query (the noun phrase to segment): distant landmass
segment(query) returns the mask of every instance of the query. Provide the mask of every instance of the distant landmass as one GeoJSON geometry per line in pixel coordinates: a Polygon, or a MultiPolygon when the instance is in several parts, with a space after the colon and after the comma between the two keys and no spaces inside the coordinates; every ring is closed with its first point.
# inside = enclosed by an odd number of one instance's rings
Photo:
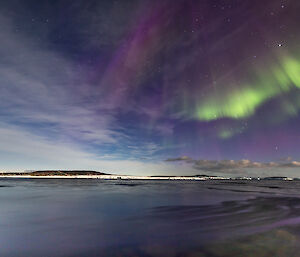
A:
{"type": "Polygon", "coordinates": [[[14,178],[33,178],[37,177],[42,178],[86,178],[105,179],[109,179],[116,180],[114,179],[135,180],[203,180],[264,180],[278,180],[287,181],[291,180],[298,181],[300,180],[299,178],[291,178],[282,176],[270,177],[232,177],[234,178],[228,177],[216,176],[203,174],[180,176],[169,176],[165,175],[149,176],[138,176],[124,175],[110,174],[97,171],[85,170],[36,170],[38,171],[22,172],[4,172],[0,173],[0,177],[5,178],[13,177],[14,178]]]}
{"type": "Polygon", "coordinates": [[[109,174],[96,171],[82,170],[37,170],[39,171],[26,172],[0,173],[0,175],[14,175],[19,176],[17,175],[24,176],[26,175],[31,176],[68,176],[87,175],[111,175],[109,174]]]}

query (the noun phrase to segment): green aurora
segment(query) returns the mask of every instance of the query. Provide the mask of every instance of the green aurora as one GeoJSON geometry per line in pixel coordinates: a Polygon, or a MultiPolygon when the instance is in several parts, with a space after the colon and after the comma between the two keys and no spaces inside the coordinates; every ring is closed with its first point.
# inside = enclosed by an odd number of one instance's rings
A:
{"type": "MultiPolygon", "coordinates": [[[[297,58],[286,55],[283,57],[278,59],[281,61],[276,65],[272,65],[268,68],[263,69],[261,68],[253,74],[257,81],[254,85],[248,84],[240,85],[228,93],[223,90],[224,86],[221,88],[216,88],[216,91],[198,104],[196,108],[196,119],[203,121],[211,121],[223,118],[227,118],[238,119],[247,118],[254,114],[257,108],[262,105],[267,101],[284,93],[287,93],[296,88],[300,88],[300,63],[297,58]]],[[[300,107],[300,104],[296,103],[287,103],[283,104],[283,111],[290,115],[295,115],[300,107]]]]}

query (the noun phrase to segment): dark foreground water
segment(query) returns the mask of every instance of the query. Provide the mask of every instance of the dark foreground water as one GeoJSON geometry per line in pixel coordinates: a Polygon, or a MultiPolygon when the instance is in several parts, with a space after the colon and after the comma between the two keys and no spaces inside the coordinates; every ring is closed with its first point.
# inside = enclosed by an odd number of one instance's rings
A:
{"type": "Polygon", "coordinates": [[[300,182],[286,181],[199,181],[191,182],[169,181],[108,181],[80,179],[0,179],[0,256],[44,256],[177,256],[201,257],[228,256],[300,256],[300,182]]]}

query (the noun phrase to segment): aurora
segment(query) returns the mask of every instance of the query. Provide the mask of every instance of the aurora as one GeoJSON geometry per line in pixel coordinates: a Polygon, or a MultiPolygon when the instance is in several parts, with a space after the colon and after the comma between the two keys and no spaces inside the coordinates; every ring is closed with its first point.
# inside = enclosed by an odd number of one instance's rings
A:
{"type": "MultiPolygon", "coordinates": [[[[48,2],[30,0],[25,3],[17,0],[1,3],[0,20],[1,24],[0,71],[0,152],[0,159],[4,170],[61,169],[87,169],[136,175],[193,174],[198,171],[189,161],[180,163],[164,161],[186,156],[190,159],[211,161],[234,160],[245,160],[262,163],[277,162],[288,157],[295,162],[300,158],[299,145],[300,78],[299,17],[300,4],[296,1],[230,1],[226,2],[181,0],[177,1],[79,1],[66,5],[61,1],[48,2]]],[[[275,164],[272,168],[283,167],[275,164]]]]}
{"type": "MultiPolygon", "coordinates": [[[[260,70],[258,74],[252,74],[259,80],[253,85],[239,85],[238,87],[228,94],[222,91],[225,87],[220,88],[221,93],[217,94],[217,93],[205,99],[204,103],[201,103],[197,108],[196,115],[199,120],[207,120],[207,121],[225,117],[236,119],[249,117],[254,114],[256,109],[270,99],[290,91],[294,88],[300,88],[300,62],[290,57],[284,57],[282,61],[278,65],[272,66],[269,71],[260,70]],[[218,95],[223,96],[218,100],[218,95]]],[[[298,105],[294,107],[298,110],[298,105]]]]}

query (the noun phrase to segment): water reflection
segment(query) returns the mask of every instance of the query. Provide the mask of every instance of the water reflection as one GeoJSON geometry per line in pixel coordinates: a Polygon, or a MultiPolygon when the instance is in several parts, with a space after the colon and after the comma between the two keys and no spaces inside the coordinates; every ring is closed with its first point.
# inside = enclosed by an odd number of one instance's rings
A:
{"type": "Polygon", "coordinates": [[[68,179],[64,180],[50,179],[23,180],[13,179],[1,179],[0,184],[0,256],[299,256],[300,199],[298,193],[300,186],[299,182],[283,182],[270,181],[260,182],[208,181],[204,182],[156,181],[111,181],[68,179]]]}

